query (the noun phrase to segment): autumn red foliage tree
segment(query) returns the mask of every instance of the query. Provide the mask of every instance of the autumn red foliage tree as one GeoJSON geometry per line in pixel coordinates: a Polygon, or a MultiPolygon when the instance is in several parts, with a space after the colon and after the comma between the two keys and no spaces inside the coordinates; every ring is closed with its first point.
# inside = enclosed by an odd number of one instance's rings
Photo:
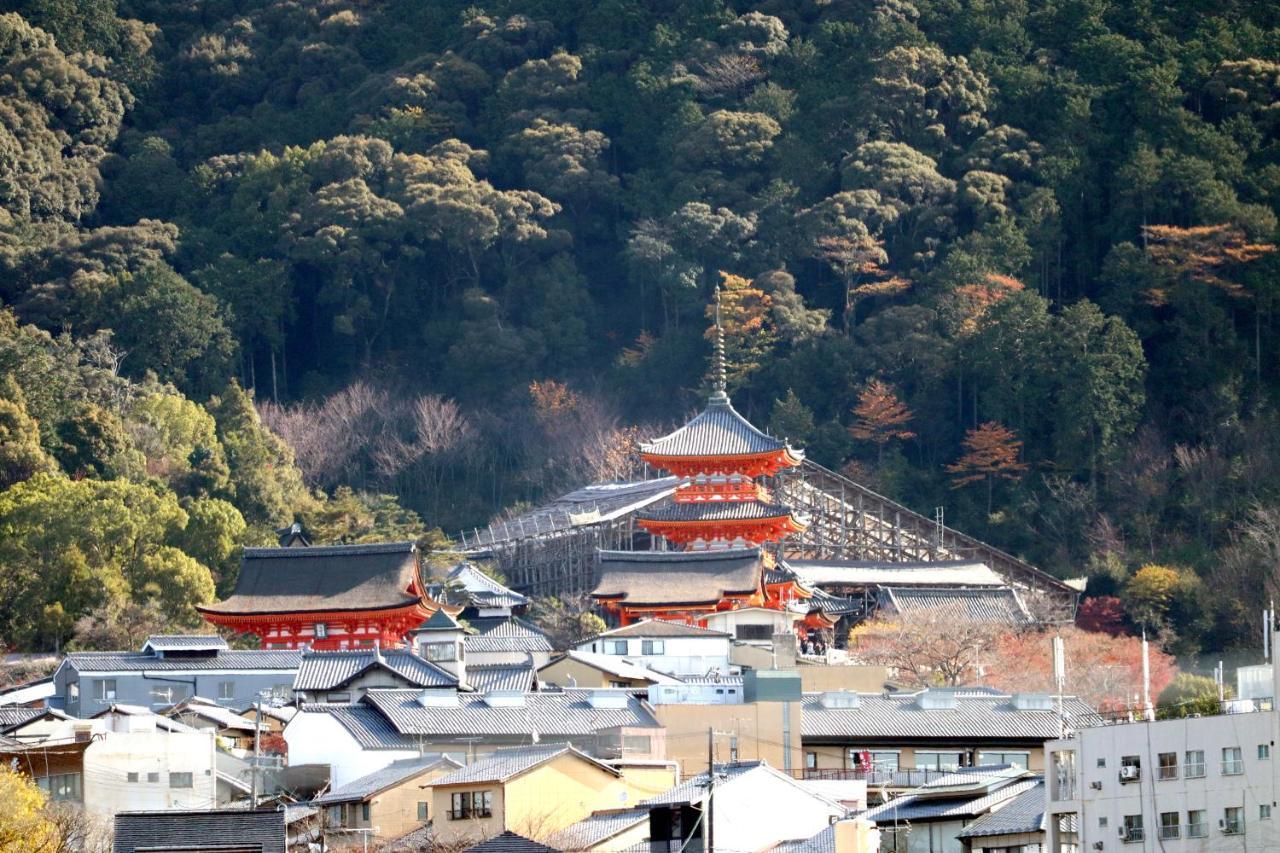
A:
{"type": "Polygon", "coordinates": [[[1077,611],[1076,625],[1084,631],[1105,633],[1111,636],[1118,636],[1125,633],[1125,613],[1121,600],[1114,596],[1098,596],[1083,600],[1077,611]]]}
{"type": "MultiPolygon", "coordinates": [[[[1169,225],[1151,225],[1142,227],[1147,255],[1156,264],[1171,273],[1172,279],[1197,282],[1215,287],[1234,297],[1246,296],[1243,284],[1230,277],[1240,267],[1276,250],[1273,243],[1251,242],[1241,227],[1229,223],[1185,228],[1169,225]]],[[[1165,288],[1156,287],[1146,293],[1152,304],[1163,304],[1168,297],[1165,288]]]]}
{"type": "Polygon", "coordinates": [[[1016,481],[1029,467],[1020,461],[1022,443],[1017,437],[1015,432],[992,420],[968,431],[963,442],[965,454],[946,468],[953,477],[953,488],[985,480],[987,487],[987,514],[991,514],[994,483],[996,479],[1016,481]]]}
{"type": "Polygon", "coordinates": [[[861,391],[853,413],[856,419],[850,431],[854,438],[875,444],[877,448],[877,461],[882,463],[884,448],[893,440],[903,440],[915,437],[916,433],[905,428],[913,417],[910,410],[897,396],[893,388],[879,379],[871,379],[861,391]]]}

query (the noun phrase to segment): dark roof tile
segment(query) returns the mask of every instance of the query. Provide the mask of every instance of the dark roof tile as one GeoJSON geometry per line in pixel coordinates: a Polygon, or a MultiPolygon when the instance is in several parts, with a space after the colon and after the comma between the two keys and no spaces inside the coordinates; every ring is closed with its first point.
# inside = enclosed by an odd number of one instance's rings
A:
{"type": "Polygon", "coordinates": [[[629,604],[695,604],[716,602],[730,594],[749,594],[760,589],[763,572],[759,548],[709,551],[600,551],[600,580],[592,594],[602,598],[620,598],[629,604]]]}
{"type": "MultiPolygon", "coordinates": [[[[786,448],[785,442],[767,435],[755,427],[736,411],[727,399],[717,400],[712,399],[704,410],[679,429],[665,436],[641,444],[641,450],[644,454],[669,457],[700,456],[750,455],[773,452],[786,448]]],[[[801,454],[796,451],[791,451],[798,458],[801,454]]]]}

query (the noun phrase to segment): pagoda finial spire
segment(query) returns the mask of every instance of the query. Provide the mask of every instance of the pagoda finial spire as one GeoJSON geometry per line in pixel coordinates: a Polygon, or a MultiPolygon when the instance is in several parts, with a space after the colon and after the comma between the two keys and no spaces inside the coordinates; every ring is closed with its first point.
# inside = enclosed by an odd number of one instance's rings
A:
{"type": "Polygon", "coordinates": [[[714,374],[714,391],[710,399],[713,403],[728,403],[727,386],[727,376],[724,331],[721,318],[721,288],[717,283],[715,291],[715,299],[714,316],[716,333],[713,370],[714,374]]]}

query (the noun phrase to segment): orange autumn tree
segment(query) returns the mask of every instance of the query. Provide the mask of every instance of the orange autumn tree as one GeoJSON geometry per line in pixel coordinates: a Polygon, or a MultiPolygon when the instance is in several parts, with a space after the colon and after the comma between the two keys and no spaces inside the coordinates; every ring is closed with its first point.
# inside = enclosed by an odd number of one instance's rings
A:
{"type": "Polygon", "coordinates": [[[992,307],[1013,294],[1025,290],[1025,285],[1014,277],[989,272],[981,282],[958,286],[944,302],[942,312],[954,334],[960,337],[966,337],[977,331],[982,319],[992,307]]]}
{"type": "MultiPolygon", "coordinates": [[[[1243,284],[1228,277],[1238,272],[1241,267],[1275,251],[1275,244],[1250,241],[1242,228],[1226,223],[1186,228],[1169,225],[1149,225],[1142,228],[1148,258],[1169,273],[1174,280],[1197,282],[1218,288],[1234,298],[1247,296],[1243,284]]],[[[1167,287],[1154,287],[1147,292],[1147,298],[1154,305],[1164,305],[1168,298],[1167,287]]]]}
{"type": "Polygon", "coordinates": [[[824,236],[817,240],[817,255],[827,262],[843,283],[845,293],[843,321],[846,332],[856,324],[856,311],[858,303],[867,298],[892,295],[903,292],[911,286],[907,279],[895,275],[884,268],[889,259],[882,240],[865,234],[858,236],[824,236]]]}
{"type": "Polygon", "coordinates": [[[893,388],[879,379],[873,378],[864,387],[853,410],[855,422],[849,429],[855,439],[875,444],[877,448],[877,462],[882,463],[885,446],[893,440],[905,440],[915,437],[915,432],[905,428],[913,416],[910,410],[897,396],[893,388]]]}
{"type": "MultiPolygon", "coordinates": [[[[777,343],[777,337],[772,318],[772,297],[754,285],[749,279],[722,271],[719,296],[721,324],[724,332],[727,384],[730,391],[741,386],[746,378],[761,367],[777,343]]],[[[714,321],[716,307],[714,303],[707,306],[706,315],[711,322],[704,336],[714,343],[717,333],[714,321]]]]}
{"type": "Polygon", "coordinates": [[[992,513],[993,487],[996,479],[1016,481],[1029,467],[1019,459],[1022,445],[1015,432],[997,422],[990,421],[968,431],[963,442],[965,453],[955,462],[947,466],[947,470],[953,477],[953,489],[984,480],[987,486],[987,515],[992,513]]]}

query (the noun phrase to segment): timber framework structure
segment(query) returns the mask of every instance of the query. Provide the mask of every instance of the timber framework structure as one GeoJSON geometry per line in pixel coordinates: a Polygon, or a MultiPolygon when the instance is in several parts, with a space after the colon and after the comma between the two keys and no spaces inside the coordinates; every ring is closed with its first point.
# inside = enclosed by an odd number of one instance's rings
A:
{"type": "MultiPolygon", "coordinates": [[[[1012,555],[946,526],[941,518],[930,519],[810,460],[775,476],[770,483],[777,497],[808,519],[807,527],[770,546],[780,560],[870,561],[883,564],[968,561],[984,563],[1020,595],[1037,622],[1065,622],[1073,619],[1079,592],[1076,588],[1012,555]]],[[[471,558],[491,560],[513,588],[533,596],[590,594],[599,578],[599,550],[662,550],[663,542],[636,523],[640,511],[668,506],[682,480],[675,476],[624,483],[595,484],[570,493],[536,510],[458,535],[457,548],[471,558]]]]}

